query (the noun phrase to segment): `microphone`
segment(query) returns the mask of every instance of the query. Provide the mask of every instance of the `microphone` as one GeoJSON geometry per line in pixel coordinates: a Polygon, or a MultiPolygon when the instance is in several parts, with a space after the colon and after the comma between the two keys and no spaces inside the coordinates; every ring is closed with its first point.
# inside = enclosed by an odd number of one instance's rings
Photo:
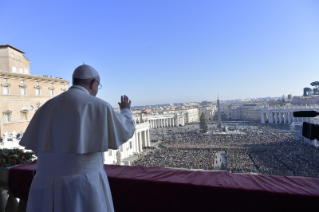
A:
{"type": "Polygon", "coordinates": [[[297,112],[293,112],[293,116],[296,117],[317,117],[315,116],[319,115],[319,113],[315,111],[295,111],[297,112]]]}

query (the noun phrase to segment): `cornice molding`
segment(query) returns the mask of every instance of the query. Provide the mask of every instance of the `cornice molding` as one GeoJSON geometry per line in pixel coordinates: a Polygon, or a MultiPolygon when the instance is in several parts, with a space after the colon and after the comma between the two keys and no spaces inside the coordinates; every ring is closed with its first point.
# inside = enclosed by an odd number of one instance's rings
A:
{"type": "Polygon", "coordinates": [[[41,89],[43,87],[40,85],[35,85],[34,88],[37,89],[41,89]]]}
{"type": "Polygon", "coordinates": [[[5,114],[11,114],[13,112],[10,110],[6,110],[1,113],[5,114]]]}
{"type": "Polygon", "coordinates": [[[24,113],[28,113],[30,111],[27,109],[22,109],[24,110],[20,110],[20,112],[24,113]]]}
{"type": "Polygon", "coordinates": [[[22,79],[20,78],[30,79],[46,81],[51,82],[59,82],[65,84],[69,84],[69,81],[62,79],[50,77],[44,77],[28,74],[16,73],[4,71],[0,71],[0,77],[3,78],[15,78],[22,79]]]}
{"type": "Polygon", "coordinates": [[[21,84],[17,86],[19,86],[19,87],[23,88],[27,88],[29,86],[25,84],[21,84]]]}
{"type": "Polygon", "coordinates": [[[0,86],[4,87],[8,86],[9,88],[11,85],[11,84],[7,82],[5,82],[0,84],[2,85],[0,86]]]}

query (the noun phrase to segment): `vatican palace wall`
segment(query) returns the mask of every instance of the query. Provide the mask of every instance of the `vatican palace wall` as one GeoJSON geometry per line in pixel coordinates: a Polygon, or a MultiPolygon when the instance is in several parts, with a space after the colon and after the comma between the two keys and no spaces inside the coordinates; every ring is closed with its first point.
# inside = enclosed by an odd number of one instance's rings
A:
{"type": "Polygon", "coordinates": [[[48,100],[68,89],[68,81],[62,79],[36,76],[27,74],[13,73],[0,71],[0,109],[1,113],[0,126],[0,133],[1,137],[5,132],[9,133],[14,131],[18,133],[24,132],[30,121],[38,108],[48,100]]]}

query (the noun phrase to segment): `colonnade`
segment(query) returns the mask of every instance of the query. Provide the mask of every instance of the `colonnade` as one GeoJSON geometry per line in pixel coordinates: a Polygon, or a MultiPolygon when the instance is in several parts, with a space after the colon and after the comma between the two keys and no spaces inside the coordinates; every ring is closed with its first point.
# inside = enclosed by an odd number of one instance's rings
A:
{"type": "Polygon", "coordinates": [[[270,111],[266,112],[261,112],[261,123],[266,123],[268,120],[268,123],[273,123],[278,124],[276,123],[290,124],[293,122],[309,122],[310,117],[294,117],[293,115],[293,111],[289,112],[285,111],[270,111]]]}
{"type": "Polygon", "coordinates": [[[145,147],[149,147],[150,145],[150,134],[149,129],[145,129],[147,130],[136,130],[133,136],[135,137],[134,140],[135,141],[133,147],[133,151],[138,153],[142,152],[145,147]]]}
{"type": "Polygon", "coordinates": [[[295,117],[293,116],[293,112],[298,111],[313,111],[313,110],[317,111],[319,110],[319,106],[315,105],[291,105],[289,106],[285,106],[279,107],[273,106],[275,107],[267,107],[261,110],[261,123],[270,123],[281,124],[279,123],[286,124],[290,124],[293,122],[309,122],[311,118],[307,117],[295,117]]]}
{"type": "Polygon", "coordinates": [[[174,117],[159,117],[157,118],[149,119],[148,122],[150,123],[150,127],[151,129],[158,128],[169,127],[173,127],[179,124],[177,123],[176,122],[176,121],[174,117]]]}
{"type": "MultiPolygon", "coordinates": [[[[150,139],[151,141],[150,134],[150,124],[147,122],[143,122],[145,123],[135,124],[135,131],[132,137],[126,142],[122,144],[119,148],[120,149],[113,149],[115,150],[110,149],[104,154],[105,158],[105,163],[108,164],[115,164],[117,161],[117,154],[120,154],[120,158],[123,159],[127,158],[137,153],[142,153],[145,148],[145,147],[149,147],[151,146],[150,139]]],[[[125,164],[128,165],[130,164],[125,164]]]]}

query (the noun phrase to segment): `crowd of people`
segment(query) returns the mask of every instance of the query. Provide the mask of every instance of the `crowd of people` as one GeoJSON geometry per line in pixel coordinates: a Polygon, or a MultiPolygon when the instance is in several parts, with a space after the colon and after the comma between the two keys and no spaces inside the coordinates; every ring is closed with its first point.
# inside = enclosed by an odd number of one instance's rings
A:
{"type": "Polygon", "coordinates": [[[154,166],[165,167],[180,168],[191,169],[195,169],[214,170],[214,165],[215,151],[202,149],[194,150],[179,150],[175,149],[167,150],[157,150],[151,151],[146,155],[133,162],[132,166],[146,166],[150,167],[154,166]]]}
{"type": "Polygon", "coordinates": [[[235,130],[237,133],[202,135],[193,129],[188,131],[174,130],[167,131],[165,135],[162,134],[161,149],[152,151],[133,162],[133,165],[142,166],[155,166],[212,170],[216,169],[234,172],[241,172],[245,173],[250,172],[266,174],[291,175],[319,177],[319,152],[318,148],[303,142],[301,138],[297,138],[291,133],[287,132],[283,133],[269,127],[260,125],[261,126],[243,126],[235,130]],[[226,161],[222,163],[222,166],[216,166],[216,152],[225,152],[226,161]]]}

